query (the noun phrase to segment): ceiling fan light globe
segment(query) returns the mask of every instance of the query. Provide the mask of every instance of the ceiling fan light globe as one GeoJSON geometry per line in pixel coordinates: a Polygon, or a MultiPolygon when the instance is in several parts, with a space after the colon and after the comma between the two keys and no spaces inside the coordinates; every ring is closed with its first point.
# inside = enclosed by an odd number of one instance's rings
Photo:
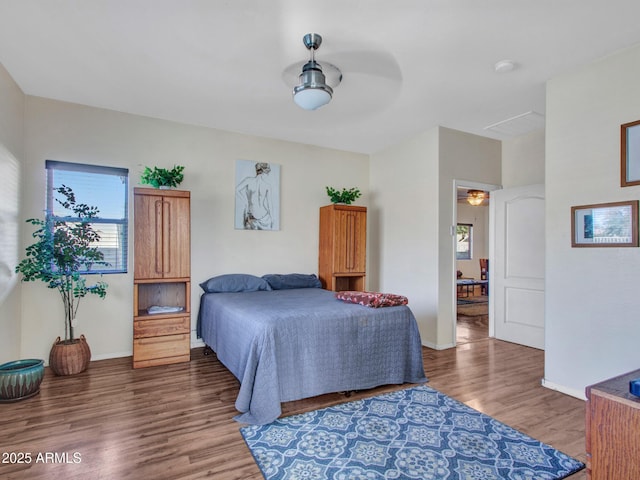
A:
{"type": "Polygon", "coordinates": [[[302,72],[299,76],[299,85],[295,86],[293,90],[294,101],[297,105],[306,110],[315,110],[330,102],[333,92],[332,88],[326,84],[326,78],[322,71],[321,65],[316,62],[313,57],[303,67],[302,72]]]}
{"type": "Polygon", "coordinates": [[[309,87],[299,88],[294,89],[294,101],[297,105],[306,110],[315,110],[330,102],[332,96],[326,89],[315,87],[309,87]]]}

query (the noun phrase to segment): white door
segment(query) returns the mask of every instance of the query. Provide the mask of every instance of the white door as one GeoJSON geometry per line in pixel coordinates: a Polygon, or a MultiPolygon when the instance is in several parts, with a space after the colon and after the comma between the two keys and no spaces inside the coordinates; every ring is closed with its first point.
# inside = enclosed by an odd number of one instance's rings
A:
{"type": "Polygon", "coordinates": [[[492,264],[489,265],[490,287],[491,291],[489,308],[493,315],[493,330],[496,338],[544,350],[544,304],[545,226],[544,185],[531,185],[522,187],[491,191],[490,239],[492,264]]]}

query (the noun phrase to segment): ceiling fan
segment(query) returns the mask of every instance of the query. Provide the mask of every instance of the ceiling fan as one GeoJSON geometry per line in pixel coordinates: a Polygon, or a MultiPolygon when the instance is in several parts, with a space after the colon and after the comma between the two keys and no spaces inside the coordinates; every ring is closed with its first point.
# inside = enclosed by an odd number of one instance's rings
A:
{"type": "Polygon", "coordinates": [[[329,63],[325,63],[325,69],[332,74],[328,77],[332,80],[332,85],[328,84],[321,64],[315,61],[315,52],[320,46],[322,42],[322,38],[319,34],[313,33],[308,33],[303,38],[303,43],[310,53],[310,60],[302,67],[302,71],[299,76],[299,84],[293,88],[293,95],[294,101],[297,105],[306,110],[315,110],[328,103],[331,99],[333,95],[333,87],[337,86],[343,78],[339,68],[329,63]]]}
{"type": "Polygon", "coordinates": [[[294,101],[297,105],[306,110],[315,110],[329,103],[332,99],[334,90],[343,81],[343,72],[349,81],[349,88],[344,87],[352,97],[364,90],[374,96],[377,102],[369,102],[366,107],[370,108],[372,104],[381,106],[390,101],[400,91],[399,84],[403,81],[398,63],[393,56],[386,52],[368,49],[356,49],[339,51],[331,50],[324,53],[319,61],[315,58],[316,52],[322,44],[323,39],[321,35],[316,33],[307,33],[302,40],[309,53],[309,59],[304,62],[298,61],[285,68],[282,75],[283,80],[291,87],[294,101]],[[362,84],[363,75],[367,77],[366,84],[362,84]]]}

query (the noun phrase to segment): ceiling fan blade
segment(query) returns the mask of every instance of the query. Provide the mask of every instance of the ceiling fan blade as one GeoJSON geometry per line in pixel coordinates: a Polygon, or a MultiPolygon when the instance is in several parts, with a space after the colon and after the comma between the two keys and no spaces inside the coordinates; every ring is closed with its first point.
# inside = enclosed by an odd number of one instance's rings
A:
{"type": "MultiPolygon", "coordinates": [[[[326,77],[326,83],[333,88],[339,84],[343,76],[351,73],[375,76],[397,83],[402,82],[402,75],[399,65],[393,56],[389,53],[369,50],[351,50],[353,51],[317,53],[316,58],[317,63],[321,66],[326,77]]],[[[291,87],[297,84],[303,65],[309,60],[301,60],[286,67],[282,74],[283,81],[291,87]]]]}
{"type": "Polygon", "coordinates": [[[402,82],[402,73],[399,65],[395,58],[388,52],[367,50],[351,50],[349,51],[326,52],[323,58],[327,61],[337,66],[342,70],[343,74],[347,74],[350,72],[381,77],[394,81],[402,82]]]}

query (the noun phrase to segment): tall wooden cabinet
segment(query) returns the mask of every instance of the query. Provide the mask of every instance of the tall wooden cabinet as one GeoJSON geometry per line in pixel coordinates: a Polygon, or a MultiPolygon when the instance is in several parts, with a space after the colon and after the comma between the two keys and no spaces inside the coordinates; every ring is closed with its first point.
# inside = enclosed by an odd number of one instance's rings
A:
{"type": "Polygon", "coordinates": [[[591,480],[633,480],[640,479],[640,398],[629,393],[629,381],[640,378],[640,369],[590,386],[586,390],[586,432],[587,478],[591,480]]]}
{"type": "Polygon", "coordinates": [[[133,367],[137,368],[183,362],[190,360],[190,217],[190,192],[178,190],[163,190],[143,188],[134,188],[134,282],[133,367]]]}
{"type": "Polygon", "coordinates": [[[319,247],[319,277],[325,289],[336,291],[352,290],[361,291],[365,290],[366,262],[366,231],[367,207],[333,204],[320,208],[319,247]]]}

